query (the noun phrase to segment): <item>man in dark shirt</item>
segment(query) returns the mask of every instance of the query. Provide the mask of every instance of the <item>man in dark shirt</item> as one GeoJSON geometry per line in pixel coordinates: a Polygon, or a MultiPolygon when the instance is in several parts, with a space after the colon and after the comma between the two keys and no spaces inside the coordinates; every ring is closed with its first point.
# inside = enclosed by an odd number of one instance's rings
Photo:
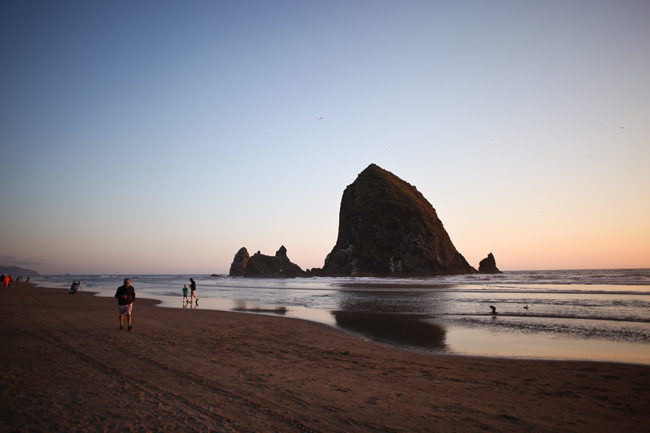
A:
{"type": "Polygon", "coordinates": [[[126,278],[128,279],[124,279],[124,285],[119,287],[116,292],[115,296],[118,300],[119,318],[120,326],[120,330],[123,329],[123,316],[126,315],[128,319],[128,332],[132,329],[131,323],[131,319],[132,307],[135,300],[135,293],[134,289],[130,284],[130,279],[126,278]]]}

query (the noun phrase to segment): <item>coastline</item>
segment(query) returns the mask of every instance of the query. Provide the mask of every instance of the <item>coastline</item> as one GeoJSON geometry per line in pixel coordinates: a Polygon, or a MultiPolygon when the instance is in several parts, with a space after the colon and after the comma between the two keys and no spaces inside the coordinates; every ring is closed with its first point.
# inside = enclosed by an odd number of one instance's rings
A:
{"type": "MultiPolygon", "coordinates": [[[[650,328],[650,270],[635,271],[584,271],[506,272],[488,284],[471,278],[421,280],[414,289],[412,280],[328,278],[302,279],[256,279],[199,277],[201,303],[199,309],[261,313],[316,321],[382,344],[426,353],[508,358],[610,362],[650,365],[650,345],[648,339],[650,328]],[[488,305],[497,305],[499,317],[488,313],[488,305]]],[[[190,276],[142,275],[134,276],[138,294],[160,301],[159,306],[174,308],[196,308],[180,302],[179,290],[190,276]]],[[[74,276],[87,289],[98,291],[97,296],[113,297],[116,287],[123,283],[118,276],[74,276]]],[[[35,285],[69,289],[69,276],[34,279],[35,285]]]]}
{"type": "Polygon", "coordinates": [[[650,418],[650,366],[597,362],[522,360],[423,354],[372,343],[325,325],[296,319],[202,309],[156,308],[154,299],[137,298],[134,308],[132,332],[118,331],[116,300],[81,292],[71,296],[66,290],[21,285],[1,294],[2,372],[2,431],[39,430],[99,431],[138,427],[143,431],[212,431],[441,431],[495,429],[503,431],[644,431],[650,418]]]}

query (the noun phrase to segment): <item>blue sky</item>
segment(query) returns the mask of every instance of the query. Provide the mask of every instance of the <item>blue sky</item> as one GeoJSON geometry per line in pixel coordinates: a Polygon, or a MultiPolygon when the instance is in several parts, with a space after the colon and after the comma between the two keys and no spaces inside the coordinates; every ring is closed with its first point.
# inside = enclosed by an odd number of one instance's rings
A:
{"type": "Polygon", "coordinates": [[[292,260],[303,268],[320,267],[335,243],[341,192],[372,162],[416,186],[433,205],[456,246],[473,266],[492,251],[503,270],[650,267],[650,3],[643,1],[462,1],[458,2],[414,1],[158,1],[73,2],[5,1],[0,6],[0,261],[50,274],[226,273],[239,247],[272,255],[283,244],[292,260]]]}

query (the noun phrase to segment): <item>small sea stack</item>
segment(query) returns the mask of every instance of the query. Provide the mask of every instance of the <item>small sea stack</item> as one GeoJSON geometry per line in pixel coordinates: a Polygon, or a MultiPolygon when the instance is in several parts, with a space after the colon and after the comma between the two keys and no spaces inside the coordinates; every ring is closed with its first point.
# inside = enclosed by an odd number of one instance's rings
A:
{"type": "Polygon", "coordinates": [[[291,278],[305,276],[306,274],[299,266],[291,262],[288,257],[286,248],[282,245],[274,256],[264,255],[259,251],[250,257],[246,248],[241,248],[235,256],[230,269],[230,276],[256,277],[259,278],[265,277],[270,278],[274,277],[287,278],[291,278]]]}
{"type": "Polygon", "coordinates": [[[497,268],[495,259],[492,253],[489,253],[487,257],[480,261],[478,271],[482,274],[492,274],[503,273],[497,268]]]}

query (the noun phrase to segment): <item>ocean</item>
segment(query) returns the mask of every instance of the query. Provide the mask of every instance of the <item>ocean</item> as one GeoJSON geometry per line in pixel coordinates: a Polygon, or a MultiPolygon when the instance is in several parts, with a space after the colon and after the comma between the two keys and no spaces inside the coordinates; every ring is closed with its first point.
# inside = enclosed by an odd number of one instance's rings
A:
{"type": "MultiPolygon", "coordinates": [[[[541,359],[609,361],[650,365],[650,269],[586,270],[514,271],[490,275],[480,274],[417,278],[327,278],[257,279],[202,275],[116,275],[86,276],[76,275],[32,277],[31,281],[41,286],[68,289],[74,279],[80,280],[82,290],[96,292],[101,296],[112,296],[125,277],[130,278],[138,296],[161,300],[161,307],[211,309],[289,317],[320,322],[378,343],[412,350],[444,354],[541,359]],[[197,283],[198,304],[183,304],[181,289],[192,276],[197,283]],[[490,306],[494,306],[497,314],[493,314],[490,306]]],[[[137,305],[133,318],[137,322],[137,305]]]]}

